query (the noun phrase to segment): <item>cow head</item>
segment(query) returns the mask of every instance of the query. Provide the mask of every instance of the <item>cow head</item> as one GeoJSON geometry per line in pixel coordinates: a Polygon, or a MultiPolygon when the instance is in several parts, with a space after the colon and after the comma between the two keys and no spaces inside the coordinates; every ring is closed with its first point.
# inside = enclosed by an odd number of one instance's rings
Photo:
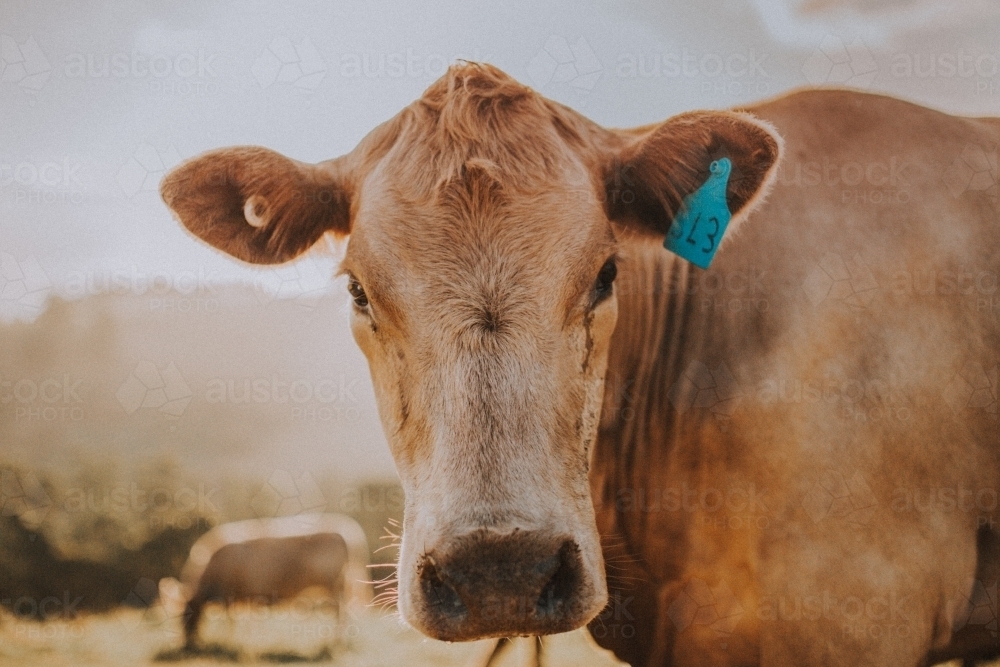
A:
{"type": "Polygon", "coordinates": [[[619,236],[632,230],[660,242],[684,197],[706,180],[711,160],[727,155],[734,165],[726,196],[737,225],[771,178],[780,143],[771,129],[744,113],[689,113],[654,126],[627,131],[609,131],[529,90],[489,65],[455,65],[416,102],[370,134],[351,154],[317,165],[298,163],[262,148],[232,148],[205,154],[175,169],[162,183],[163,198],[190,231],[218,248],[248,263],[269,264],[290,261],[326,234],[350,236],[342,266],[353,301],[352,331],[369,362],[381,418],[407,497],[398,576],[399,607],[404,619],[430,636],[450,640],[569,631],[590,621],[607,603],[604,567],[588,482],[588,456],[596,438],[608,352],[618,308],[614,287],[619,236]]]}

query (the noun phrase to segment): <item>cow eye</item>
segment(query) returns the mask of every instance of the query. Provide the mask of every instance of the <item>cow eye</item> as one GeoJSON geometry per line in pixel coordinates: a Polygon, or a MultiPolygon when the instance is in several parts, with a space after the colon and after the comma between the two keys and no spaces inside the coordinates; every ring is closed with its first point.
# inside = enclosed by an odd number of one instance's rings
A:
{"type": "Polygon", "coordinates": [[[348,283],[348,290],[352,297],[356,306],[360,308],[366,308],[369,302],[366,294],[360,283],[357,279],[350,277],[348,283]]]}
{"type": "Polygon", "coordinates": [[[617,270],[616,263],[614,258],[610,258],[603,265],[598,274],[595,284],[595,305],[611,295],[613,287],[613,283],[617,275],[617,270]]]}

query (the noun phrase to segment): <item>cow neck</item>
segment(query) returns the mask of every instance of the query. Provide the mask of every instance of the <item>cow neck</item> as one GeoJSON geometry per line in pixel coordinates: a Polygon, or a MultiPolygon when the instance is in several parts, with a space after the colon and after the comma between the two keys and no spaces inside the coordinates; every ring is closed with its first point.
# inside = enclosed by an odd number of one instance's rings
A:
{"type": "MultiPolygon", "coordinates": [[[[704,359],[705,351],[726,334],[726,313],[698,308],[696,284],[701,270],[652,244],[644,244],[630,249],[623,267],[624,279],[617,283],[619,318],[611,343],[600,434],[592,459],[596,468],[592,474],[594,489],[610,503],[619,489],[646,485],[651,470],[667,470],[673,468],[669,459],[677,459],[676,445],[690,439],[683,435],[698,433],[705,420],[712,418],[712,412],[702,409],[678,409],[671,399],[671,390],[693,362],[702,362],[711,368],[711,359],[704,359]]],[[[691,451],[682,458],[698,457],[696,442],[689,442],[691,451]]],[[[682,386],[680,391],[691,391],[692,387],[682,386]]]]}

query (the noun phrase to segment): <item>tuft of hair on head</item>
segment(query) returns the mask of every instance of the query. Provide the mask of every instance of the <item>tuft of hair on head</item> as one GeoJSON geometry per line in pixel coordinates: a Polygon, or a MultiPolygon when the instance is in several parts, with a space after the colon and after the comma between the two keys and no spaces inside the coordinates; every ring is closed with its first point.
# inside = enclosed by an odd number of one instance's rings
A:
{"type": "Polygon", "coordinates": [[[545,98],[492,65],[461,60],[452,66],[410,107],[415,131],[410,134],[407,152],[428,154],[428,160],[403,166],[412,190],[432,199],[445,199],[464,204],[502,200],[505,191],[519,190],[530,191],[551,178],[558,166],[554,157],[560,153],[560,138],[553,121],[553,112],[545,98]]]}
{"type": "Polygon", "coordinates": [[[537,95],[532,89],[520,83],[498,68],[486,63],[460,61],[449,67],[446,73],[426,90],[420,100],[423,104],[437,111],[441,111],[451,102],[456,100],[475,101],[509,102],[537,95]]]}

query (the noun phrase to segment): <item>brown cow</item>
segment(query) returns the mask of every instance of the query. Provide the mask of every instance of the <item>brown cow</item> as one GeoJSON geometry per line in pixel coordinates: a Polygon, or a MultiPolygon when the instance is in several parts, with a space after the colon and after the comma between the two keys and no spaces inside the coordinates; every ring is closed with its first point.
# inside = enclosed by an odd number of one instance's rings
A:
{"type": "Polygon", "coordinates": [[[355,520],[341,514],[298,514],[293,516],[245,520],[220,524],[197,539],[181,572],[180,581],[169,577],[160,581],[160,598],[170,616],[179,616],[183,612],[186,644],[191,647],[197,642],[198,624],[205,606],[208,602],[219,602],[226,605],[236,602],[252,602],[269,605],[292,599],[313,585],[327,590],[339,614],[342,600],[364,604],[371,602],[371,587],[368,574],[368,543],[363,530],[355,520]]]}
{"type": "MultiPolygon", "coordinates": [[[[408,499],[399,566],[399,608],[404,619],[431,637],[453,640],[566,631],[587,624],[599,642],[633,665],[915,665],[951,655],[977,656],[996,650],[998,428],[996,277],[1000,266],[996,200],[998,121],[957,118],[890,98],[847,91],[803,91],[743,110],[689,113],[634,130],[607,130],[526,88],[489,65],[456,65],[417,101],[370,134],[350,155],[316,165],[295,162],[260,147],[209,152],[173,171],[161,185],[165,201],[193,233],[243,261],[267,264],[291,260],[327,233],[350,237],[342,267],[353,300],[352,331],[369,362],[383,423],[408,499]],[[711,268],[704,272],[659,246],[696,192],[707,192],[734,215],[711,268]],[[701,187],[724,170],[726,157],[732,170],[720,191],[701,187]]],[[[719,245],[717,226],[701,240],[706,251],[719,245]]]]}
{"type": "Polygon", "coordinates": [[[307,589],[313,587],[322,587],[329,592],[338,616],[340,603],[344,590],[344,567],[348,561],[348,547],[343,537],[336,533],[315,534],[280,538],[261,538],[223,546],[212,555],[184,611],[184,630],[186,647],[194,647],[197,643],[197,630],[205,605],[211,602],[218,602],[228,606],[234,603],[245,602],[268,605],[292,599],[307,589]]]}

